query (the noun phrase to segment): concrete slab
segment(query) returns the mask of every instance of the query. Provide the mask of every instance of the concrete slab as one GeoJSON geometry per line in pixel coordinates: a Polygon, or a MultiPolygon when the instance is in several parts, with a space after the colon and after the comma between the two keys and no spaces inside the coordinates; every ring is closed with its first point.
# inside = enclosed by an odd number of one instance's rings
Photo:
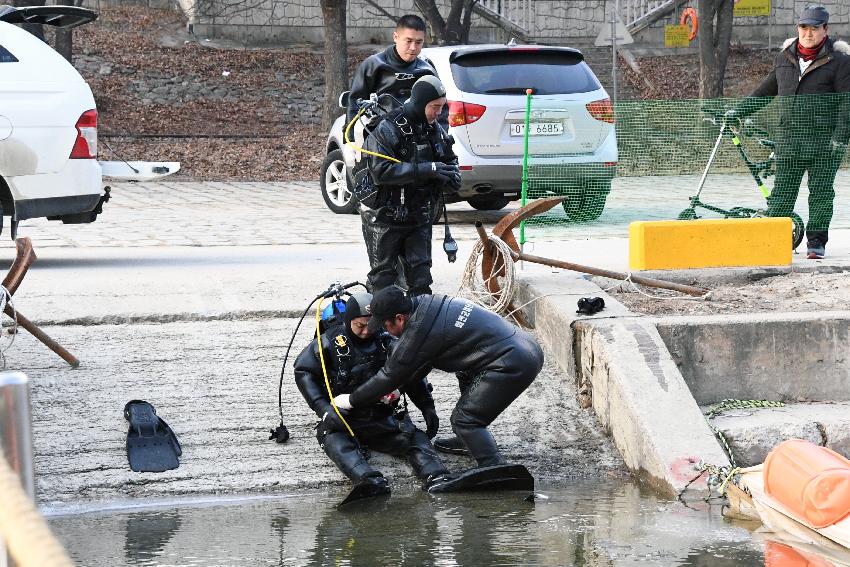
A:
{"type": "MultiPolygon", "coordinates": [[[[525,310],[542,340],[553,352],[560,366],[569,374],[576,376],[580,394],[590,396],[593,408],[603,428],[612,438],[627,466],[663,493],[675,496],[699,475],[697,464],[703,462],[718,466],[728,466],[728,459],[719,446],[653,323],[644,318],[630,316],[623,306],[608,296],[611,308],[586,319],[574,314],[574,297],[587,292],[586,281],[567,277],[525,278],[519,294],[519,303],[528,303],[525,310]]],[[[701,480],[691,485],[695,489],[706,489],[705,481],[701,480]]],[[[600,290],[595,295],[606,295],[600,290]]]]}
{"type": "Polygon", "coordinates": [[[824,313],[776,313],[659,318],[657,328],[699,405],[715,403],[725,398],[742,399],[765,399],[777,401],[847,401],[850,396],[850,310],[824,313]]]}
{"type": "Polygon", "coordinates": [[[764,408],[740,410],[730,410],[712,419],[712,423],[725,437],[739,466],[751,466],[764,462],[769,452],[781,442],[790,439],[805,439],[818,445],[828,447],[850,459],[850,402],[839,403],[794,403],[778,408],[764,408]]]}

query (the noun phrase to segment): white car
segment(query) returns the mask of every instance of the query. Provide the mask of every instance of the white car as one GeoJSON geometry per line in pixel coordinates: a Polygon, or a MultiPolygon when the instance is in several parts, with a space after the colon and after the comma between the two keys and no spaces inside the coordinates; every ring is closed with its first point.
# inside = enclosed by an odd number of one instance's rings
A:
{"type": "MultiPolygon", "coordinates": [[[[434,66],[447,91],[449,129],[455,140],[453,150],[458,155],[463,185],[455,200],[466,200],[477,209],[499,209],[520,197],[526,106],[526,89],[533,89],[529,128],[529,186],[531,196],[568,195],[563,208],[574,221],[593,221],[602,213],[616,170],[618,156],[613,107],[607,93],[577,50],[564,47],[525,45],[479,45],[425,48],[420,55],[434,66]]],[[[345,117],[335,122],[326,144],[326,158],[322,167],[321,184],[326,205],[337,213],[354,211],[346,173],[354,162],[354,150],[344,144],[342,139],[345,117]]]]}
{"type": "Polygon", "coordinates": [[[12,24],[26,22],[69,28],[95,20],[97,14],[89,10],[68,6],[49,6],[18,8],[0,7],[0,207],[0,230],[3,216],[11,217],[11,237],[15,238],[19,221],[43,217],[71,224],[93,222],[109,197],[109,188],[103,186],[103,175],[128,180],[145,180],[171,174],[179,169],[179,162],[100,162],[97,158],[97,110],[90,87],[72,65],[48,45],[28,32],[12,24]]]}

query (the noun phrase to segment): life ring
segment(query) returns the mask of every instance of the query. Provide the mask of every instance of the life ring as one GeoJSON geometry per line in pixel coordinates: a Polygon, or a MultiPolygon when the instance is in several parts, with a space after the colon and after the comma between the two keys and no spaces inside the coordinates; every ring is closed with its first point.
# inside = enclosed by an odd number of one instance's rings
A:
{"type": "Polygon", "coordinates": [[[689,41],[693,41],[696,37],[698,32],[698,18],[696,8],[689,7],[683,10],[680,20],[680,25],[685,25],[689,27],[689,35],[688,37],[689,41]]]}

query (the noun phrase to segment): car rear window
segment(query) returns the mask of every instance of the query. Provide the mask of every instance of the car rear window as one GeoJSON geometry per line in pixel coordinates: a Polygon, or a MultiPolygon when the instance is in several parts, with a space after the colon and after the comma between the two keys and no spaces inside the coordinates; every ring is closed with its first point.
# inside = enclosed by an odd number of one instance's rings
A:
{"type": "Polygon", "coordinates": [[[18,62],[18,59],[13,55],[5,48],[0,44],[0,63],[18,62]]]}
{"type": "Polygon", "coordinates": [[[589,92],[602,87],[588,67],[584,63],[580,54],[562,51],[528,50],[505,50],[463,54],[452,62],[451,67],[454,80],[459,89],[465,92],[483,94],[505,94],[509,95],[524,94],[527,88],[533,88],[536,95],[567,94],[589,92]]]}

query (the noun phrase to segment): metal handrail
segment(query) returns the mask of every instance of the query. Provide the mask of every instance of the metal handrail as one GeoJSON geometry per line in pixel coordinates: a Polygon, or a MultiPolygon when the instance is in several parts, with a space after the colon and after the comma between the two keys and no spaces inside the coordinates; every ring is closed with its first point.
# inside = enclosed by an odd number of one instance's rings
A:
{"type": "Polygon", "coordinates": [[[0,566],[5,567],[10,563],[19,567],[73,567],[73,563],[62,545],[51,532],[44,518],[36,507],[35,501],[31,410],[28,379],[22,372],[6,371],[0,373],[0,500],[0,566]]]}
{"type": "Polygon", "coordinates": [[[18,474],[25,492],[33,499],[35,494],[34,483],[33,448],[32,433],[31,410],[28,379],[24,373],[17,371],[5,371],[0,373],[0,450],[13,470],[18,474]]]}

